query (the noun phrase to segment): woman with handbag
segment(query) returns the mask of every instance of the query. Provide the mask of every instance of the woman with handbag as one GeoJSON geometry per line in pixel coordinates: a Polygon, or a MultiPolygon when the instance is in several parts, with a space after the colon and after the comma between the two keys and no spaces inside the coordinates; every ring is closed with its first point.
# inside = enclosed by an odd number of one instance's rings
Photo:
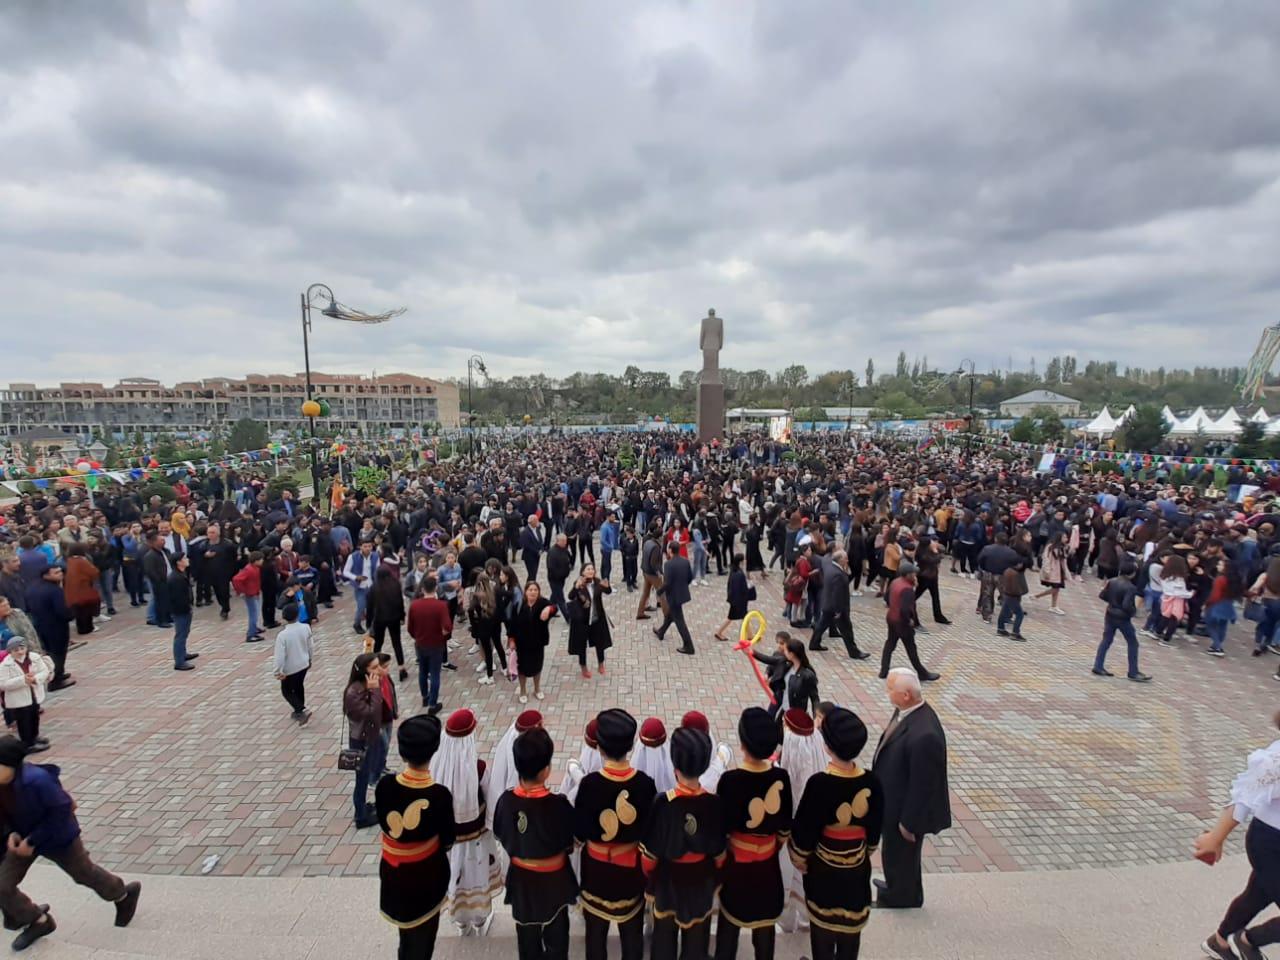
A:
{"type": "Polygon", "coordinates": [[[729,607],[726,619],[714,633],[717,641],[727,641],[731,638],[723,634],[733,623],[744,619],[747,615],[749,603],[756,599],[756,588],[750,584],[747,575],[743,572],[744,554],[739,553],[732,555],[727,585],[727,600],[729,607]]]}
{"type": "Polygon", "coordinates": [[[353,662],[343,697],[343,712],[348,724],[348,746],[339,753],[339,769],[353,771],[355,775],[353,795],[353,820],[358,830],[377,825],[378,821],[373,805],[368,802],[368,790],[377,780],[383,768],[382,732],[385,704],[382,696],[380,655],[376,653],[361,653],[353,662]]]}

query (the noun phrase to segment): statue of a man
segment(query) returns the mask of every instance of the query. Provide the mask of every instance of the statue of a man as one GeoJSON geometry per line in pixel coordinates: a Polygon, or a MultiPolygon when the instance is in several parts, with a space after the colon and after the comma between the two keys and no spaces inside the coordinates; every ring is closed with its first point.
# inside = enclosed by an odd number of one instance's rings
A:
{"type": "Polygon", "coordinates": [[[714,381],[718,373],[718,354],[723,345],[723,320],[717,317],[714,309],[709,309],[708,316],[701,321],[700,342],[700,348],[703,354],[702,380],[707,381],[714,381]]]}

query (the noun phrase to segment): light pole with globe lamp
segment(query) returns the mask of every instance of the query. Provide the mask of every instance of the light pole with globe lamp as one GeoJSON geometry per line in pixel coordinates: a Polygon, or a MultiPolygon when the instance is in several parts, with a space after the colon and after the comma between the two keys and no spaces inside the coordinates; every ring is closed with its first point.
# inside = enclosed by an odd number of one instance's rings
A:
{"type": "Polygon", "coordinates": [[[488,378],[487,369],[483,359],[478,355],[473,355],[468,358],[467,365],[468,377],[467,381],[468,389],[468,421],[469,457],[473,463],[475,454],[474,445],[474,415],[473,392],[473,370],[477,371],[484,377],[488,378]]]}
{"type": "Polygon", "coordinates": [[[973,437],[975,422],[974,394],[976,379],[976,366],[973,360],[965,358],[961,362],[955,375],[959,377],[969,377],[969,387],[966,448],[966,458],[971,458],[973,437]],[[967,373],[964,367],[968,364],[967,373]]]}

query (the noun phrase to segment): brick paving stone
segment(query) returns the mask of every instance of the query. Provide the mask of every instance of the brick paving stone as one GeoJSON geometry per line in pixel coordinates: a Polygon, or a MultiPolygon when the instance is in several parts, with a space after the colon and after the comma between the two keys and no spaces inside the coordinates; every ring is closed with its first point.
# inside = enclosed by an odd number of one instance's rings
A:
{"type": "MultiPolygon", "coordinates": [[[[1275,658],[1250,658],[1246,623],[1233,627],[1225,660],[1204,657],[1205,644],[1179,639],[1171,649],[1143,640],[1141,665],[1156,681],[1140,686],[1124,680],[1124,647],[1113,648],[1109,664],[1119,677],[1099,680],[1088,673],[1102,622],[1096,580],[1068,586],[1061,599],[1068,616],[1052,616],[1046,599],[1027,603],[1026,645],[1001,639],[973,613],[977,582],[943,573],[942,594],[950,627],[927,623],[919,644],[925,662],[943,676],[926,691],[947,729],[955,827],[931,841],[924,857],[927,871],[989,872],[1151,863],[1185,858],[1188,842],[1212,814],[1249,750],[1271,740],[1275,658]]],[[[87,842],[107,867],[134,872],[199,873],[206,854],[219,854],[218,875],[367,875],[376,872],[377,833],[350,825],[352,780],[333,766],[341,733],[341,690],[361,640],[350,630],[350,594],[333,610],[322,610],[306,692],[315,716],[305,729],[293,724],[270,671],[271,643],[244,644],[242,607],[225,624],[206,608],[198,609],[188,648],[202,654],[193,672],[172,671],[169,632],[145,626],[141,610],[127,608],[69,656],[77,686],[49,695],[43,727],[54,747],[43,759],[58,763],[79,807],[87,842]]],[[[582,725],[603,706],[623,705],[641,718],[656,713],[672,728],[686,708],[702,709],[718,738],[733,742],[738,712],[765,699],[744,656],[710,636],[724,616],[725,579],[713,575],[686,610],[698,657],[678,657],[674,632],[661,644],[648,632],[658,621],[634,621],[636,596],[619,587],[606,603],[615,627],[606,676],[583,680],[567,654],[562,624],[554,623],[544,679],[545,701],[528,703],[542,711],[557,745],[555,781],[580,747],[582,725]]],[[[872,730],[867,759],[890,712],[876,668],[884,634],[883,603],[868,595],[852,600],[856,636],[874,659],[854,663],[830,640],[831,652],[814,655],[822,695],[859,711],[872,730]]],[[[445,710],[468,706],[481,717],[480,746],[485,757],[520,709],[514,683],[479,686],[466,630],[458,629],[457,671],[443,674],[445,710]]],[[[769,621],[767,645],[781,624],[781,577],[758,582],[759,608],[769,621]]],[[[405,716],[421,710],[413,663],[409,680],[399,686],[405,716]]]]}

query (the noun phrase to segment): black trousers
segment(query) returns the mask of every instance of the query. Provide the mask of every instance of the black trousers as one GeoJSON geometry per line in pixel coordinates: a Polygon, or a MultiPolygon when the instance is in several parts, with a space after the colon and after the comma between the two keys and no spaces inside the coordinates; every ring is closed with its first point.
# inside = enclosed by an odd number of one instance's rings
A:
{"type": "Polygon", "coordinates": [[[40,709],[38,704],[33,703],[27,706],[12,708],[11,713],[18,730],[18,734],[23,746],[29,747],[34,744],[39,734],[40,709]]]}
{"type": "Polygon", "coordinates": [[[838,613],[823,613],[823,619],[824,623],[833,635],[837,635],[842,639],[847,653],[850,657],[854,657],[860,652],[855,640],[849,612],[842,611],[838,613]]]}
{"type": "Polygon", "coordinates": [[[705,960],[709,953],[710,935],[710,924],[708,919],[683,930],[677,926],[674,917],[654,920],[651,947],[651,960],[705,960]]]}
{"type": "Polygon", "coordinates": [[[940,622],[945,619],[941,606],[938,578],[919,578],[916,585],[915,594],[918,599],[926,590],[930,595],[932,603],[932,614],[935,622],[940,622]]]}
{"type": "Polygon", "coordinates": [[[477,632],[476,638],[484,653],[486,670],[486,676],[493,677],[493,656],[495,651],[503,673],[507,672],[507,660],[505,650],[501,642],[501,625],[500,621],[495,621],[490,625],[482,625],[477,632]]]}
{"type": "Polygon", "coordinates": [[[386,635],[390,635],[391,644],[394,651],[397,664],[403,668],[405,661],[401,636],[401,625],[399,621],[377,621],[372,626],[372,631],[374,638],[374,651],[381,653],[386,635]]]}
{"type": "Polygon", "coordinates": [[[584,566],[588,561],[594,565],[596,561],[594,549],[594,542],[592,538],[585,538],[580,541],[579,561],[584,566]]]}
{"type": "Polygon", "coordinates": [[[660,639],[664,639],[666,632],[670,626],[674,624],[686,649],[693,649],[693,642],[683,614],[683,605],[669,605],[665,612],[663,621],[657,632],[660,639]]]}
{"type": "MultiPolygon", "coordinates": [[[[583,910],[585,929],[585,960],[607,960],[607,939],[611,922],[583,910]]],[[[642,960],[644,949],[643,922],[643,911],[639,911],[631,920],[618,924],[622,960],[642,960]]]]}
{"type": "Polygon", "coordinates": [[[528,559],[524,559],[524,564],[526,568],[527,578],[528,581],[536,581],[540,563],[540,556],[535,556],[532,560],[528,559]]]}
{"type": "MultiPolygon", "coordinates": [[[[1249,826],[1246,836],[1246,851],[1252,870],[1244,890],[1230,904],[1218,929],[1219,934],[1224,938],[1244,928],[1260,913],[1274,903],[1280,905],[1280,832],[1255,818],[1249,826]]],[[[1247,927],[1246,934],[1250,944],[1260,948],[1280,941],[1280,918],[1273,917],[1259,924],[1247,927]]]]}
{"type": "MultiPolygon", "coordinates": [[[[741,929],[726,918],[725,914],[721,910],[716,930],[715,960],[734,960],[737,956],[741,929]]],[[[755,960],[771,960],[775,952],[776,928],[772,923],[767,926],[751,929],[751,937],[755,960]]]]}
{"type": "Polygon", "coordinates": [[[293,709],[295,713],[301,713],[305,708],[305,697],[304,684],[307,668],[285,677],[280,682],[282,696],[293,709]]]}
{"type": "Polygon", "coordinates": [[[917,908],[923,905],[924,900],[921,865],[923,838],[918,836],[913,844],[902,837],[897,824],[886,824],[882,837],[881,854],[887,888],[879,899],[882,903],[896,907],[917,908]]]}
{"type": "Polygon", "coordinates": [[[230,581],[222,579],[214,579],[211,583],[212,591],[222,612],[229,614],[230,608],[230,581]]]}
{"type": "Polygon", "coordinates": [[[811,925],[810,930],[811,949],[814,960],[858,960],[861,933],[838,933],[823,929],[816,925],[811,925]]]}
{"type": "Polygon", "coordinates": [[[432,960],[439,927],[440,914],[439,913],[424,923],[409,929],[401,929],[399,933],[398,960],[432,960]]]}
{"type": "Polygon", "coordinates": [[[893,653],[897,645],[901,642],[906,651],[910,663],[916,670],[918,674],[922,675],[928,672],[920,661],[916,645],[914,629],[909,625],[899,625],[889,624],[887,638],[882,652],[880,676],[886,677],[891,666],[893,653]]]}
{"type": "Polygon", "coordinates": [[[569,941],[569,929],[568,908],[563,908],[553,920],[545,924],[517,924],[517,946],[519,960],[564,960],[568,957],[569,941]]]}

